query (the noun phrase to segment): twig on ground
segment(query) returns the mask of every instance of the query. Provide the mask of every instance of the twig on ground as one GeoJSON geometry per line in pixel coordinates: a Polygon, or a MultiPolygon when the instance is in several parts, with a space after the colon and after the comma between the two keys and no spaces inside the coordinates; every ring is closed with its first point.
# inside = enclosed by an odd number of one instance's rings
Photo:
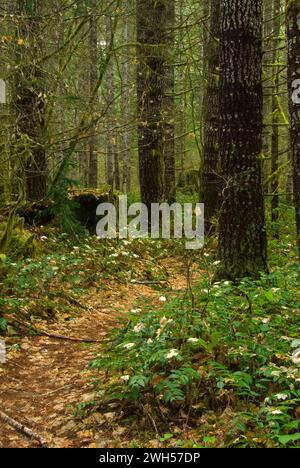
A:
{"type": "Polygon", "coordinates": [[[18,320],[20,319],[14,318],[15,321],[21,325],[26,327],[27,328],[32,330],[41,335],[44,335],[48,337],[57,339],[66,340],[77,342],[90,343],[99,343],[103,342],[100,340],[85,338],[71,337],[63,335],[51,333],[49,333],[45,330],[35,327],[31,324],[26,324],[28,323],[18,320]]]}
{"type": "Polygon", "coordinates": [[[47,448],[47,444],[45,439],[41,436],[30,429],[24,425],[13,419],[5,413],[0,410],[0,420],[7,424],[14,429],[30,438],[35,440],[39,442],[40,443],[42,447],[47,448]]]}

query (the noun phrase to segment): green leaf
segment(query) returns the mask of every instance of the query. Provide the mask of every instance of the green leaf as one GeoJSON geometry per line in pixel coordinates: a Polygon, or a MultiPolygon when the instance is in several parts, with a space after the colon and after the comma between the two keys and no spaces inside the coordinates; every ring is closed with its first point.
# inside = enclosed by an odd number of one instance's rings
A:
{"type": "Polygon", "coordinates": [[[288,444],[290,442],[294,442],[298,440],[300,440],[300,433],[294,433],[296,434],[286,435],[278,435],[277,437],[279,442],[284,445],[288,444]]]}

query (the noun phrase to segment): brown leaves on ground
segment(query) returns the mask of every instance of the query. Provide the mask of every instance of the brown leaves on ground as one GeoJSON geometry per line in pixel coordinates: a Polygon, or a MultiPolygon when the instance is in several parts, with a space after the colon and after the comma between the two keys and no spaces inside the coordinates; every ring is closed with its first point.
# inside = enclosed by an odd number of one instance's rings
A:
{"type": "MultiPolygon", "coordinates": [[[[89,431],[85,423],[73,417],[78,403],[92,401],[94,396],[91,381],[92,374],[87,368],[88,363],[93,359],[99,345],[95,344],[90,345],[66,340],[60,340],[44,336],[25,336],[8,352],[7,363],[0,368],[0,393],[1,409],[11,417],[45,438],[49,446],[61,448],[84,447],[127,446],[119,441],[125,438],[123,427],[116,425],[109,434],[89,431]]],[[[47,332],[74,337],[93,339],[104,339],[112,328],[118,325],[124,314],[132,308],[135,302],[143,297],[158,307],[161,293],[149,285],[129,283],[125,285],[111,282],[101,291],[91,288],[88,295],[81,302],[87,306],[85,310],[78,308],[75,319],[66,321],[66,317],[62,315],[53,324],[47,324],[47,332]]],[[[17,432],[0,421],[0,447],[37,447],[38,443],[17,432]]],[[[161,264],[167,272],[169,284],[173,289],[184,289],[186,285],[184,266],[174,259],[164,259],[161,264]]],[[[40,322],[36,321],[37,329],[40,322]]],[[[100,419],[107,416],[99,415],[100,419]]]]}

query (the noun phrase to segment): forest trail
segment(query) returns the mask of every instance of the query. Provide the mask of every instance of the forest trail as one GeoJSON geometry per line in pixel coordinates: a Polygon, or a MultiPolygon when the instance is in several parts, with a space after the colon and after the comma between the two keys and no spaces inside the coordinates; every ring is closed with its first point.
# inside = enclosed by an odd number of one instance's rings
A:
{"type": "MultiPolygon", "coordinates": [[[[92,401],[94,397],[91,379],[93,372],[87,369],[87,365],[94,357],[99,347],[98,343],[85,343],[44,336],[34,336],[26,335],[19,341],[20,348],[9,351],[6,364],[0,368],[0,392],[1,410],[12,418],[25,425],[45,439],[48,447],[55,448],[91,447],[92,448],[104,446],[100,436],[86,429],[85,423],[73,416],[78,403],[92,401]]],[[[84,303],[85,307],[74,320],[66,322],[62,319],[44,327],[42,321],[38,328],[47,328],[47,333],[94,340],[103,340],[112,328],[118,325],[120,318],[134,306],[136,300],[143,297],[155,307],[160,307],[159,298],[164,292],[153,285],[128,283],[124,284],[110,282],[105,289],[99,292],[92,290],[85,297],[84,303]]],[[[169,293],[184,290],[187,284],[185,266],[179,259],[168,258],[159,261],[167,272],[169,293]]],[[[20,448],[38,447],[39,443],[19,433],[0,420],[0,445],[7,448],[22,447],[20,448]]],[[[114,434],[111,434],[108,441],[110,447],[114,442],[114,434]]]]}

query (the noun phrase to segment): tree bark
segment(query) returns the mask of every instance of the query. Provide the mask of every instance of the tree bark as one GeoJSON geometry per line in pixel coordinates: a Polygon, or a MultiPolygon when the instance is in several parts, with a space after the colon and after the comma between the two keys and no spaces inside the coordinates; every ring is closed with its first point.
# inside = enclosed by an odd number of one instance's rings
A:
{"type": "Polygon", "coordinates": [[[163,54],[164,48],[163,43],[167,8],[164,0],[138,0],[136,5],[137,29],[137,58],[138,62],[137,69],[137,92],[138,114],[138,138],[139,172],[141,195],[142,202],[150,207],[151,203],[158,203],[163,200],[164,190],[164,135],[162,119],[164,84],[164,66],[165,62],[163,54]]]}
{"type": "Polygon", "coordinates": [[[260,158],[262,147],[262,3],[258,0],[224,0],[221,4],[221,29],[220,40],[221,44],[220,63],[220,142],[223,184],[222,203],[219,226],[219,251],[222,264],[220,275],[234,280],[246,276],[258,277],[260,273],[267,270],[267,257],[264,207],[261,180],[260,158]]]}
{"type": "MultiPolygon", "coordinates": [[[[279,214],[279,198],[278,194],[279,184],[279,178],[277,173],[278,169],[279,149],[279,129],[278,125],[279,121],[279,112],[277,100],[279,99],[278,92],[279,94],[279,67],[275,67],[274,70],[275,76],[273,79],[272,114],[272,121],[273,125],[272,129],[271,152],[271,172],[272,176],[271,187],[271,191],[273,194],[271,201],[271,219],[274,224],[275,232],[275,238],[279,237],[278,227],[277,223],[279,214]]],[[[279,63],[278,39],[280,32],[280,25],[281,21],[280,16],[281,0],[274,0],[273,5],[273,34],[274,38],[273,43],[274,50],[273,55],[273,63],[279,63]]]]}
{"type": "MultiPolygon", "coordinates": [[[[106,78],[107,76],[107,148],[107,153],[106,176],[107,183],[112,186],[113,184],[118,190],[120,187],[120,182],[119,163],[117,145],[117,135],[115,130],[116,124],[116,113],[115,90],[115,82],[114,63],[112,60],[108,63],[106,78]]],[[[107,45],[109,43],[111,34],[111,18],[109,13],[106,20],[107,45]]]]}
{"type": "Polygon", "coordinates": [[[219,55],[220,19],[220,0],[211,0],[210,5],[210,22],[208,34],[205,35],[206,39],[204,46],[204,55],[206,75],[205,77],[206,83],[203,101],[203,164],[201,188],[201,201],[205,206],[205,230],[206,234],[212,233],[213,225],[213,219],[217,214],[219,207],[220,173],[219,175],[219,147],[218,143],[219,121],[219,55]]]}
{"type": "Polygon", "coordinates": [[[175,123],[174,114],[175,110],[174,105],[174,87],[175,83],[174,68],[174,45],[175,35],[174,31],[175,23],[175,4],[174,0],[165,0],[165,5],[166,9],[165,16],[165,27],[163,40],[164,46],[164,66],[162,111],[163,131],[163,151],[165,171],[165,192],[164,199],[171,204],[176,201],[176,181],[175,158],[175,123]]]}
{"type": "Polygon", "coordinates": [[[133,9],[133,0],[126,0],[124,3],[124,15],[123,36],[124,44],[128,46],[124,47],[125,55],[122,67],[122,95],[121,102],[123,122],[125,126],[122,139],[123,145],[122,151],[123,157],[122,188],[124,193],[130,192],[131,188],[131,163],[132,141],[133,137],[131,127],[133,118],[132,113],[132,94],[133,96],[132,83],[134,79],[131,71],[130,48],[128,45],[132,37],[131,13],[133,9]]]}
{"type": "MultiPolygon", "coordinates": [[[[97,0],[90,0],[90,21],[89,44],[90,63],[89,64],[89,74],[90,94],[92,95],[94,89],[97,83],[98,77],[98,29],[97,6],[97,0]]],[[[97,188],[98,184],[98,167],[96,126],[95,124],[91,126],[89,140],[89,187],[93,188],[97,188]]],[[[97,97],[94,101],[91,111],[94,115],[97,111],[98,98],[97,97]]]]}
{"type": "Polygon", "coordinates": [[[42,7],[40,3],[27,0],[17,0],[16,9],[19,16],[16,32],[19,41],[16,47],[16,58],[17,66],[15,70],[14,82],[13,105],[16,117],[16,134],[25,154],[27,154],[26,161],[23,161],[25,172],[27,199],[34,201],[42,199],[47,195],[47,166],[45,144],[46,127],[45,122],[45,77],[39,61],[43,53],[42,22],[42,7]]]}
{"type": "Polygon", "coordinates": [[[293,184],[294,198],[296,213],[297,239],[297,243],[299,251],[299,260],[300,258],[300,71],[300,26],[299,22],[300,14],[300,0],[291,0],[287,2],[286,19],[287,41],[288,80],[289,101],[290,123],[290,139],[293,174],[293,184]]]}

